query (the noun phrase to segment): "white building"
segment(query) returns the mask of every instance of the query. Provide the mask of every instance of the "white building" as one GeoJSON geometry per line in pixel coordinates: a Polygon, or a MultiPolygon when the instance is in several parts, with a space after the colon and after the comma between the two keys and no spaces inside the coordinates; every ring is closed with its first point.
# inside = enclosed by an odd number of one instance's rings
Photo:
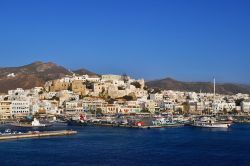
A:
{"type": "Polygon", "coordinates": [[[35,88],[31,88],[33,89],[31,90],[34,94],[38,94],[39,92],[43,91],[43,87],[33,87],[35,88]]]}
{"type": "Polygon", "coordinates": [[[222,112],[222,111],[226,110],[227,112],[231,111],[236,108],[236,104],[234,103],[219,102],[215,102],[217,103],[213,103],[212,106],[214,113],[222,112]]]}
{"type": "Polygon", "coordinates": [[[175,104],[171,101],[163,100],[159,102],[160,109],[163,110],[174,110],[174,108],[175,104]]]}
{"type": "Polygon", "coordinates": [[[93,77],[95,76],[86,78],[87,81],[94,82],[100,82],[101,80],[101,78],[99,77],[93,77]]]}
{"type": "Polygon", "coordinates": [[[15,90],[10,90],[8,91],[8,95],[21,94],[25,92],[22,88],[18,88],[15,90]]]}
{"type": "Polygon", "coordinates": [[[49,92],[45,94],[45,97],[48,99],[50,99],[54,97],[59,93],[57,92],[49,92]]]}
{"type": "Polygon", "coordinates": [[[225,103],[224,105],[224,109],[228,110],[226,111],[231,111],[236,108],[236,103],[235,102],[231,102],[229,103],[225,103]]]}
{"type": "Polygon", "coordinates": [[[84,113],[83,107],[81,102],[75,101],[68,101],[70,102],[66,102],[65,111],[66,114],[71,115],[81,114],[84,113]]]}
{"type": "Polygon", "coordinates": [[[59,114],[58,107],[58,101],[52,100],[42,100],[38,102],[36,102],[31,106],[32,114],[39,113],[41,113],[38,111],[42,110],[45,112],[43,113],[50,114],[59,114]]]}
{"type": "Polygon", "coordinates": [[[30,113],[30,102],[28,101],[12,101],[11,106],[11,116],[14,117],[23,117],[29,115],[30,115],[31,111],[30,113]]]}
{"type": "Polygon", "coordinates": [[[150,100],[158,101],[163,100],[163,94],[159,93],[154,93],[156,94],[150,94],[150,100]]]}
{"type": "Polygon", "coordinates": [[[6,76],[9,78],[14,78],[15,76],[15,74],[13,73],[11,73],[6,76]]]}
{"type": "Polygon", "coordinates": [[[250,101],[245,101],[241,102],[241,110],[244,112],[250,112],[250,101]]]}

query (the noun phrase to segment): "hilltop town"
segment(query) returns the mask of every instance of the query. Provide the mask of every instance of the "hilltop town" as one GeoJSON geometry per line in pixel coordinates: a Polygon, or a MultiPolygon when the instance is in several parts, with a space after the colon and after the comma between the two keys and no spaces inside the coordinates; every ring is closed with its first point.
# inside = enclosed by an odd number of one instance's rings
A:
{"type": "MultiPolygon", "coordinates": [[[[48,80],[43,87],[36,87],[29,89],[25,89],[20,88],[9,90],[7,94],[2,94],[0,97],[0,119],[13,119],[22,118],[30,115],[53,116],[74,116],[84,114],[106,115],[123,114],[127,115],[140,114],[182,114],[180,115],[188,114],[199,115],[220,114],[224,115],[233,114],[250,114],[250,102],[248,94],[225,95],[209,93],[201,93],[182,91],[165,90],[148,88],[145,84],[144,79],[134,79],[126,75],[85,75],[74,74],[64,76],[58,79],[48,80]]],[[[7,77],[15,77],[15,74],[10,73],[7,77]]]]}

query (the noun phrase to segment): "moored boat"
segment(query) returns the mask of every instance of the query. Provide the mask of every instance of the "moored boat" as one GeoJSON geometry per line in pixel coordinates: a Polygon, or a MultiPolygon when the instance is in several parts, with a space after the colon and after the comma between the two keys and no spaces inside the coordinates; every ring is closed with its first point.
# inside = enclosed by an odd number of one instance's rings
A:
{"type": "Polygon", "coordinates": [[[168,119],[161,117],[162,118],[158,118],[152,121],[153,126],[166,127],[176,127],[183,126],[185,125],[176,121],[173,121],[173,119],[169,119],[168,117],[168,119]]]}
{"type": "Polygon", "coordinates": [[[211,128],[227,128],[231,126],[231,123],[227,121],[216,121],[215,119],[206,117],[203,117],[199,119],[192,122],[194,123],[190,124],[195,127],[211,128]]]}
{"type": "Polygon", "coordinates": [[[80,115],[80,117],[76,118],[71,118],[71,119],[67,121],[67,125],[72,126],[86,126],[88,124],[86,118],[86,116],[80,115]]]}
{"type": "Polygon", "coordinates": [[[72,126],[86,126],[88,123],[85,121],[77,120],[73,120],[71,119],[67,121],[67,125],[72,126]]]}
{"type": "Polygon", "coordinates": [[[40,123],[40,121],[38,119],[34,118],[34,120],[30,123],[32,124],[28,123],[17,123],[11,124],[12,126],[19,127],[48,127],[53,125],[51,124],[46,124],[40,123]]]}

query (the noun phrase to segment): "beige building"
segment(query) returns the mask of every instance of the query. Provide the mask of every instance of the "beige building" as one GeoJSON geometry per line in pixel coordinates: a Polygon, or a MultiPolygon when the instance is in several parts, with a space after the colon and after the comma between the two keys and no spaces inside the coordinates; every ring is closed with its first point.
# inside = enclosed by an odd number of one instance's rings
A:
{"type": "Polygon", "coordinates": [[[70,83],[66,82],[63,82],[59,80],[55,80],[50,83],[52,84],[46,85],[45,89],[49,90],[51,92],[55,92],[63,90],[68,90],[70,86],[70,83]]]}
{"type": "Polygon", "coordinates": [[[93,96],[99,96],[99,94],[106,90],[108,85],[109,84],[101,83],[94,83],[93,86],[93,96]]]}
{"type": "Polygon", "coordinates": [[[99,108],[102,110],[102,113],[107,114],[115,114],[119,113],[119,107],[120,109],[119,105],[115,104],[108,104],[104,105],[101,105],[103,106],[99,108]]]}
{"type": "Polygon", "coordinates": [[[0,101],[0,119],[10,119],[11,117],[11,101],[0,101]]]}
{"type": "Polygon", "coordinates": [[[81,102],[73,101],[69,102],[66,102],[65,109],[65,114],[70,115],[79,115],[84,113],[83,111],[83,107],[81,102]]]}
{"type": "Polygon", "coordinates": [[[156,102],[152,100],[148,100],[145,104],[145,108],[150,112],[153,113],[158,110],[159,110],[159,107],[158,107],[156,102]]]}
{"type": "Polygon", "coordinates": [[[87,94],[86,85],[82,82],[84,81],[78,80],[76,80],[72,82],[71,87],[72,91],[75,93],[79,94],[80,95],[86,95],[87,94]]]}
{"type": "Polygon", "coordinates": [[[107,81],[112,80],[112,81],[117,80],[121,80],[122,78],[122,76],[118,75],[113,75],[109,74],[111,75],[102,75],[101,78],[103,81],[107,81]]]}

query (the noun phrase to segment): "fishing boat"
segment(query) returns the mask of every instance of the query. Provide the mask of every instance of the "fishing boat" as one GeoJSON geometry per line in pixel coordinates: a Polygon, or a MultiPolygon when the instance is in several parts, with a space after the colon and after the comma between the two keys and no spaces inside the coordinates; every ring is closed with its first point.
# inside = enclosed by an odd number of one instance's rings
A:
{"type": "Polygon", "coordinates": [[[0,136],[3,136],[17,134],[22,134],[22,132],[13,131],[10,129],[4,129],[6,130],[2,133],[3,132],[0,132],[0,136]]]}
{"type": "Polygon", "coordinates": [[[86,126],[88,123],[85,121],[77,120],[73,120],[71,119],[67,121],[67,125],[70,126],[86,126]]]}
{"type": "Polygon", "coordinates": [[[102,117],[100,121],[100,123],[105,124],[115,124],[115,120],[114,117],[108,116],[104,116],[106,117],[102,117]]]}
{"type": "Polygon", "coordinates": [[[158,118],[152,121],[153,126],[169,127],[171,127],[183,126],[184,125],[180,123],[176,123],[178,122],[171,120],[173,119],[167,119],[163,117],[159,118],[158,118]]]}
{"type": "Polygon", "coordinates": [[[86,116],[80,115],[80,117],[76,118],[71,118],[71,119],[67,121],[67,125],[72,126],[86,126],[88,124],[86,118],[86,116]]]}
{"type": "Polygon", "coordinates": [[[185,117],[182,115],[176,115],[174,116],[173,117],[173,121],[178,122],[176,123],[184,124],[185,125],[190,124],[190,117],[185,117]]]}

